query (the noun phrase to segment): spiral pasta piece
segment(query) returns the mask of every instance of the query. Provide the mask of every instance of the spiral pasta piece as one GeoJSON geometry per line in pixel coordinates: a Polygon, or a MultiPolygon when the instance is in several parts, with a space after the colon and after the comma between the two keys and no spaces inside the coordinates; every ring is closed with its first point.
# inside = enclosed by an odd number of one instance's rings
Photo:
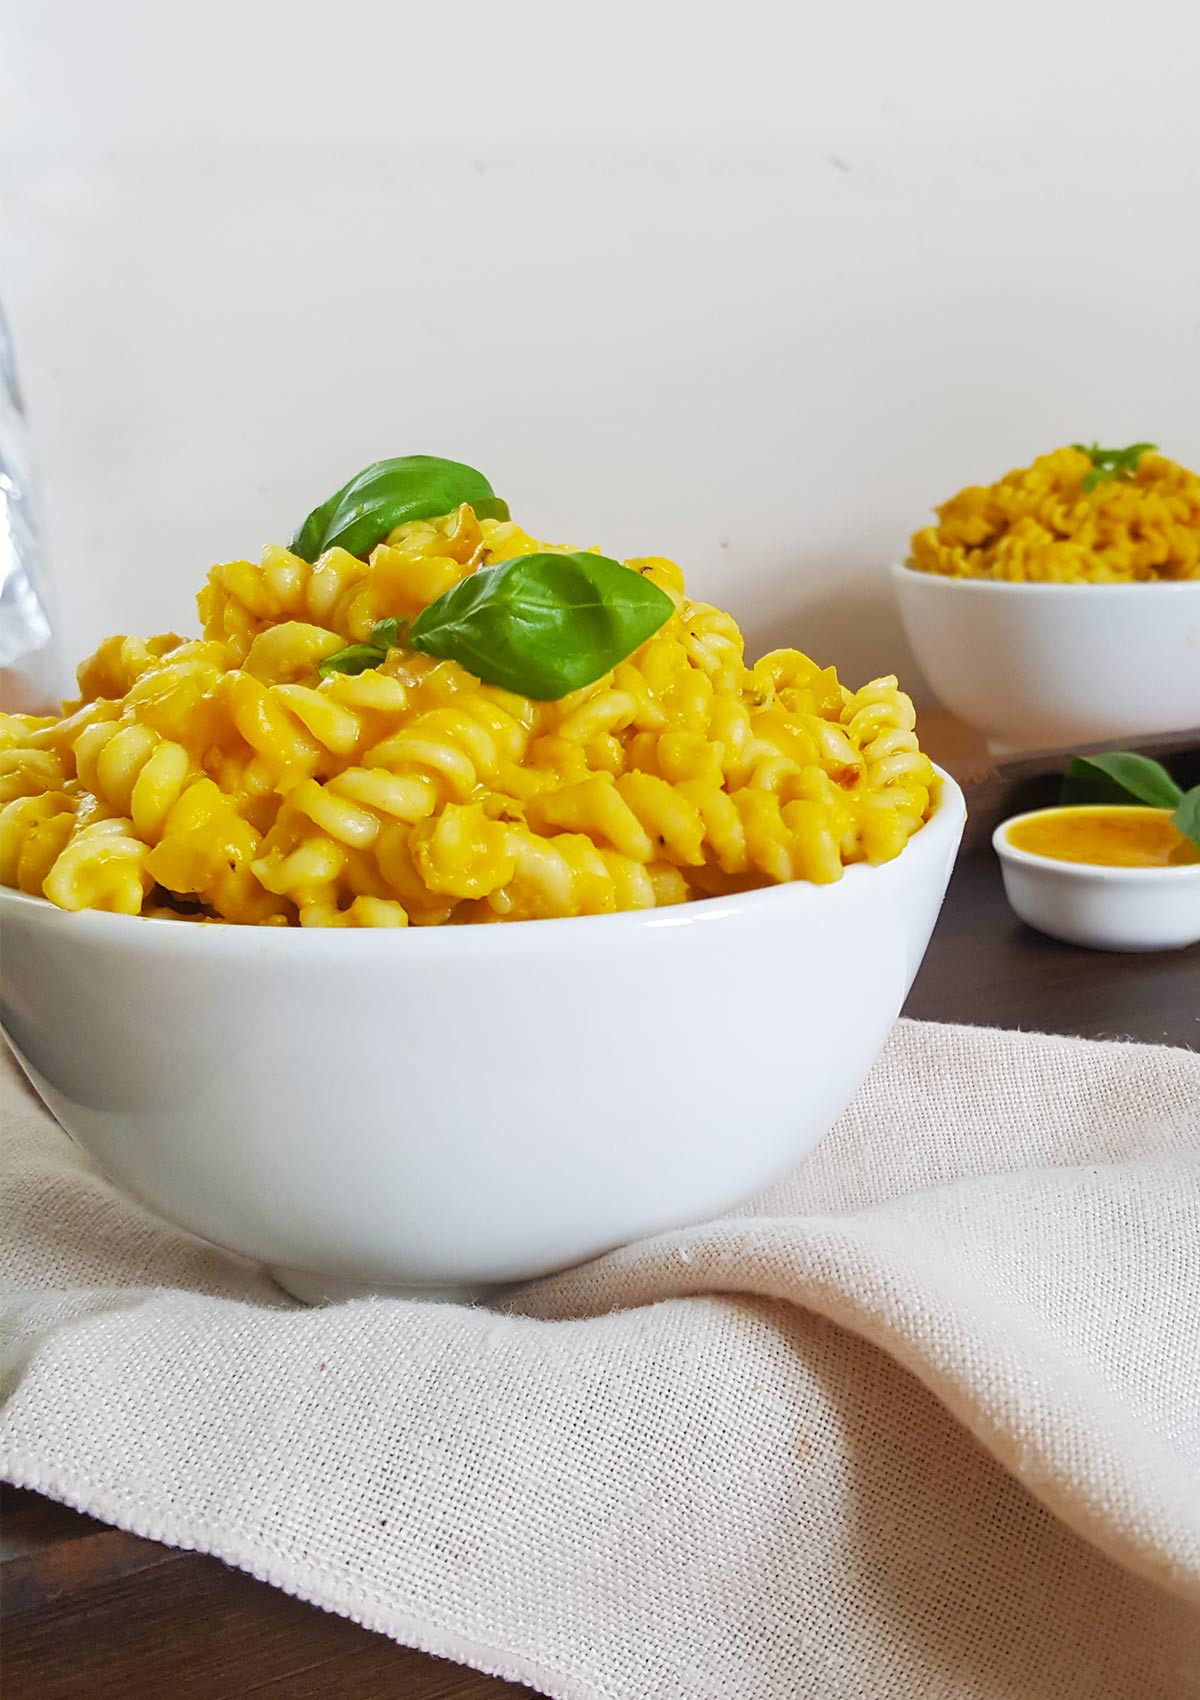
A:
{"type": "Polygon", "coordinates": [[[43,881],[43,894],[60,907],[71,911],[88,908],[127,914],[139,914],[154,883],[146,868],[149,848],[136,836],[131,821],[113,818],[96,821],[74,833],[58,854],[43,881]]]}

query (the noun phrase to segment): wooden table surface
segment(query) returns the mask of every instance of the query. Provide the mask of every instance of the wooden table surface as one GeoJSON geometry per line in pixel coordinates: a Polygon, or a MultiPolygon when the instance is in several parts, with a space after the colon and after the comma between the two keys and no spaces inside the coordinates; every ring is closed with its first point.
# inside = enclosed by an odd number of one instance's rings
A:
{"type": "MultiPolygon", "coordinates": [[[[318,1611],[210,1559],[129,1537],[27,1492],[2,1491],[2,1669],[6,1700],[240,1700],[490,1700],[529,1691],[408,1650],[346,1621],[318,1611]]],[[[940,758],[965,775],[980,774],[971,790],[974,825],[905,1013],[922,1018],[1044,1030],[1088,1037],[1123,1037],[1200,1048],[1200,947],[1169,954],[1118,957],[1062,946],[1020,925],[1008,910],[986,838],[992,817],[1046,794],[1053,763],[1034,763],[990,776],[980,746],[948,725],[926,741],[940,758]]],[[[1185,752],[1189,784],[1200,752],[1185,752]]]]}

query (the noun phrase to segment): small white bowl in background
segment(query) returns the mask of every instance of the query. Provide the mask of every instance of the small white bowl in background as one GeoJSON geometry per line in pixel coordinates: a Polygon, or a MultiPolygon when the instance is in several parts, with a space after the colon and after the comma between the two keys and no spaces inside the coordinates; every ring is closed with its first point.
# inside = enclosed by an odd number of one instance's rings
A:
{"type": "Polygon", "coordinates": [[[956,578],[919,571],[897,562],[891,571],[907,638],[927,679],[943,705],[961,719],[984,732],[994,753],[1039,749],[1064,749],[1200,727],[1200,580],[1130,584],[1044,584],[956,578]]]}
{"type": "Polygon", "coordinates": [[[799,882],[647,912],[406,931],[257,928],[66,911],[0,887],[4,956],[2,1024],[30,1077],[63,1126],[119,1186],[183,1228],[269,1266],[282,1286],[307,1301],[383,1292],[457,1298],[552,1271],[639,1237],[713,1216],[753,1194],[813,1150],[858,1088],[883,1046],[918,968],[942,901],[966,817],[961,789],[941,773],[930,820],[889,864],[851,866],[834,885],[799,882]]]}
{"type": "Polygon", "coordinates": [[[1062,812],[1058,807],[1025,812],[1003,821],[993,832],[992,844],[1000,859],[1004,889],[1009,902],[1018,917],[1037,930],[1068,943],[1106,951],[1139,952],[1182,948],[1200,941],[1200,862],[1166,867],[1118,867],[1060,860],[1016,847],[1008,836],[1014,826],[1043,815],[1062,812]]]}

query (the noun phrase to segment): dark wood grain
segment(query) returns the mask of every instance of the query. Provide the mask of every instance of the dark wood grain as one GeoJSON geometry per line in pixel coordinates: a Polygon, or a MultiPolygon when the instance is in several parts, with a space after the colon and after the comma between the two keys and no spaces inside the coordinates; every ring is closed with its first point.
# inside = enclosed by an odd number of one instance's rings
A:
{"type": "MultiPolygon", "coordinates": [[[[296,1601],[211,1559],[167,1549],[109,1529],[26,1491],[3,1490],[3,1671],[5,1700],[219,1700],[495,1700],[529,1691],[423,1655],[296,1601]]],[[[937,929],[905,1010],[908,1015],[1096,1037],[1123,1037],[1200,1048],[1200,947],[1172,954],[1114,955],[1085,951],[1044,938],[1017,922],[1005,903],[997,863],[986,848],[971,848],[960,858],[937,929]]],[[[1033,756],[997,771],[970,740],[959,743],[955,766],[967,777],[974,822],[971,843],[982,846],[1002,815],[1053,800],[1063,758],[1033,756]]],[[[1200,781],[1200,737],[1155,742],[1185,784],[1200,781]]]]}
{"type": "MultiPolygon", "coordinates": [[[[150,1554],[149,1564],[136,1573],[75,1576],[75,1585],[40,1602],[9,1598],[8,1573],[26,1561],[15,1559],[5,1566],[3,1660],[5,1700],[198,1700],[422,1700],[496,1700],[530,1691],[401,1647],[342,1618],[327,1614],[209,1559],[168,1550],[109,1530],[106,1537],[125,1547],[129,1563],[150,1554]]],[[[80,1547],[96,1536],[62,1542],[60,1575],[65,1578],[80,1547]]],[[[19,1516],[35,1496],[11,1491],[13,1512],[19,1516]]]]}
{"type": "Polygon", "coordinates": [[[1089,1038],[1124,1038],[1200,1049],[1200,945],[1173,952],[1135,953],[1098,952],[1054,941],[1024,925],[1010,910],[1004,896],[998,861],[990,850],[974,850],[960,856],[939,921],[904,1012],[921,1019],[1047,1031],[1089,1038]]]}

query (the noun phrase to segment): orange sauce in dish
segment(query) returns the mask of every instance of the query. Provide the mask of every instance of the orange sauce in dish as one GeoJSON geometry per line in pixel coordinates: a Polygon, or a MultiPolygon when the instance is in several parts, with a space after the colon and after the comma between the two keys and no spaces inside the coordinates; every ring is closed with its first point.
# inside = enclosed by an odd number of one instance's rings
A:
{"type": "Polygon", "coordinates": [[[1062,861],[1126,868],[1159,868],[1200,862],[1200,852],[1173,826],[1170,810],[1139,806],[1083,805],[1047,810],[1015,823],[1006,833],[1009,844],[1028,853],[1062,861]]]}

